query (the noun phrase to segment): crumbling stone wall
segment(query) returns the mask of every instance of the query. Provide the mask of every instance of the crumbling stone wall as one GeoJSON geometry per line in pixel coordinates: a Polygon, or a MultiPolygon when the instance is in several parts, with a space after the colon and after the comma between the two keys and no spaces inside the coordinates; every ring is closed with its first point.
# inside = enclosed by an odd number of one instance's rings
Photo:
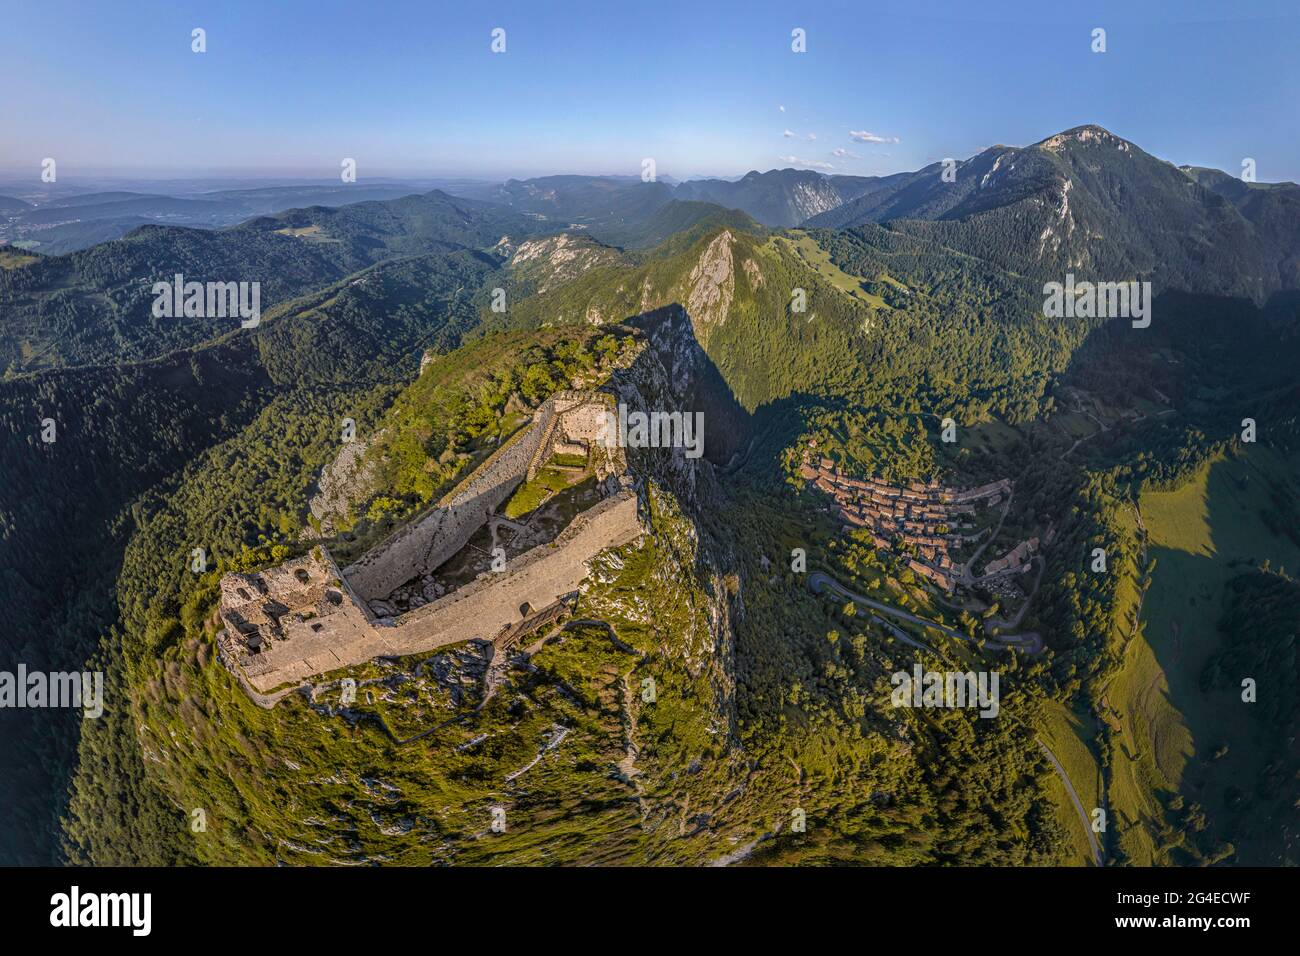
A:
{"type": "Polygon", "coordinates": [[[505,502],[527,475],[529,465],[555,416],[554,402],[549,400],[534,414],[534,422],[524,431],[513,436],[425,515],[411,522],[344,570],[356,591],[366,600],[382,599],[414,576],[430,573],[460,550],[495,511],[505,502]]]}
{"type": "Polygon", "coordinates": [[[555,541],[534,548],[508,563],[504,572],[487,574],[438,600],[393,619],[381,619],[375,627],[388,645],[398,648],[397,654],[409,654],[477,637],[490,640],[501,629],[575,591],[587,574],[587,562],[604,549],[625,545],[640,535],[636,494],[626,488],[577,516],[555,541]]]}
{"type": "Polygon", "coordinates": [[[369,647],[374,637],[373,616],[347,584],[325,547],[316,547],[306,556],[256,574],[227,574],[222,578],[220,616],[226,628],[219,640],[224,659],[238,663],[251,684],[262,693],[289,681],[298,681],[307,675],[338,669],[361,648],[369,647]],[[297,662],[302,665],[284,670],[286,661],[297,662]]]}
{"type": "Polygon", "coordinates": [[[534,421],[523,433],[517,433],[439,502],[438,506],[404,527],[344,570],[353,587],[366,600],[383,599],[413,577],[430,573],[462,549],[492,513],[498,510],[525,479],[535,477],[538,468],[551,456],[556,440],[574,432],[595,435],[605,398],[578,391],[562,391],[552,396],[534,413],[534,421]]]}
{"type": "MultiPolygon", "coordinates": [[[[248,615],[254,613],[237,591],[241,586],[256,605],[254,594],[275,599],[282,593],[265,587],[264,574],[278,581],[291,572],[294,562],[254,575],[228,575],[223,579],[223,617],[229,630],[222,637],[223,658],[240,668],[255,691],[262,693],[335,670],[360,664],[379,656],[405,656],[476,638],[490,640],[504,628],[578,590],[587,573],[587,564],[598,552],[629,543],[641,534],[635,491],[626,487],[577,516],[553,542],[542,544],[509,562],[504,573],[489,573],[438,600],[397,617],[376,620],[344,579],[331,578],[327,588],[342,599],[326,600],[319,615],[300,621],[293,612],[279,619],[285,625],[282,638],[271,641],[254,655],[228,632],[239,622],[224,601],[227,590],[248,615]]],[[[321,568],[332,569],[334,564],[322,546],[321,568]]]]}
{"type": "Polygon", "coordinates": [[[400,656],[477,638],[487,639],[577,590],[587,571],[587,562],[602,550],[627,544],[641,533],[636,496],[625,478],[626,460],[621,449],[604,449],[597,445],[610,396],[580,392],[561,392],[547,400],[535,413],[533,423],[506,442],[432,509],[340,572],[325,547],[319,546],[306,556],[254,574],[227,574],[222,580],[221,616],[226,628],[219,637],[222,661],[244,677],[254,692],[264,693],[381,656],[400,656]],[[587,442],[608,496],[573,519],[554,541],[539,545],[509,561],[504,572],[490,572],[437,600],[396,617],[377,619],[368,606],[415,576],[431,572],[459,551],[520,484],[570,437],[587,442]]]}
{"type": "Polygon", "coordinates": [[[600,393],[592,394],[566,390],[557,393],[548,400],[552,413],[548,418],[541,433],[537,447],[528,465],[526,479],[533,480],[540,469],[555,453],[556,445],[563,442],[566,435],[572,435],[576,431],[596,431],[587,425],[587,421],[600,422],[604,409],[613,406],[610,398],[600,393]]]}

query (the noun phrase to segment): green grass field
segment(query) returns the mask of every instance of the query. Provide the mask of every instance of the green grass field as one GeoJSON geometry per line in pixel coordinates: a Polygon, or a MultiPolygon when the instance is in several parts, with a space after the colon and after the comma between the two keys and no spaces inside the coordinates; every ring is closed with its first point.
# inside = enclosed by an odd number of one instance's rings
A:
{"type": "Polygon", "coordinates": [[[507,518],[516,519],[532,512],[545,500],[550,496],[564,490],[581,477],[549,467],[542,467],[534,479],[523,483],[514,493],[504,507],[503,512],[507,518]]]}
{"type": "MultiPolygon", "coordinates": [[[[1073,711],[1058,701],[1047,701],[1044,705],[1039,737],[1050,747],[1065,770],[1087,814],[1099,805],[1103,783],[1097,760],[1090,747],[1096,731],[1095,722],[1089,715],[1073,711]]],[[[1093,857],[1087,833],[1063,783],[1054,772],[1046,787],[1052,797],[1059,821],[1070,837],[1068,865],[1091,866],[1093,857]]]]}
{"type": "MultiPolygon", "coordinates": [[[[1162,803],[1176,793],[1203,806],[1211,821],[1228,816],[1223,793],[1232,782],[1245,787],[1259,775],[1261,757],[1250,715],[1236,694],[1227,692],[1202,693],[1198,682],[1205,663],[1221,642],[1217,629],[1225,583],[1248,567],[1269,559],[1273,566],[1300,567],[1300,552],[1290,540],[1270,532],[1259,512],[1269,506],[1268,481],[1292,472],[1291,466],[1273,452],[1257,448],[1239,460],[1223,459],[1211,463],[1177,492],[1144,492],[1139,503],[1148,534],[1149,555],[1157,564],[1143,606],[1141,631],[1127,648],[1123,669],[1107,690],[1108,703],[1116,710],[1119,729],[1111,756],[1114,771],[1110,799],[1121,830],[1120,843],[1126,854],[1137,864],[1181,862],[1176,840],[1159,836],[1162,803]],[[1212,754],[1225,744],[1229,752],[1216,760],[1212,754]]],[[[1249,862],[1262,848],[1238,842],[1238,861],[1249,862]]]]}
{"type": "Polygon", "coordinates": [[[992,419],[964,429],[967,440],[961,446],[1000,455],[1012,451],[1024,441],[1023,436],[1017,428],[997,419],[992,419]]]}
{"type": "Polygon", "coordinates": [[[796,255],[822,278],[838,289],[866,304],[879,309],[889,309],[888,304],[879,296],[868,293],[862,286],[862,279],[844,272],[830,260],[829,253],[807,234],[798,233],[796,239],[774,237],[772,241],[780,247],[796,255]]]}
{"type": "Polygon", "coordinates": [[[1093,419],[1081,413],[1072,411],[1055,414],[1052,419],[1053,423],[1062,430],[1071,440],[1089,437],[1099,431],[1100,427],[1093,419]]]}

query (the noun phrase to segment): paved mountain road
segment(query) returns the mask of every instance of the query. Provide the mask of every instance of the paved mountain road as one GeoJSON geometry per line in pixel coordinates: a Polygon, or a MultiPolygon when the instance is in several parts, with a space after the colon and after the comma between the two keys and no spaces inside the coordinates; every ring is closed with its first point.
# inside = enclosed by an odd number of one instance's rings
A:
{"type": "MultiPolygon", "coordinates": [[[[963,633],[863,596],[853,592],[822,571],[809,574],[808,587],[815,593],[819,594],[828,589],[845,598],[866,606],[882,614],[893,616],[969,642],[971,638],[963,633]]],[[[1047,745],[1036,735],[1036,740],[1062,781],[1079,817],[1089,841],[1095,866],[1104,866],[1102,850],[1091,828],[1087,815],[1075,789],[1062,765],[1047,745]]],[[[1001,649],[1020,647],[1032,654],[1040,653],[1043,648],[1041,636],[1031,631],[1023,634],[1003,636],[1001,649]]],[[[932,649],[916,640],[889,622],[879,618],[875,618],[901,641],[918,649],[933,653],[932,649]]]]}
{"type": "Polygon", "coordinates": [[[1064,768],[1055,755],[1040,738],[1037,742],[1052,764],[1065,787],[1082,823],[1090,845],[1095,865],[1100,867],[1104,865],[1101,848],[1094,832],[1091,827],[1085,810],[1064,768]]]}
{"type": "MultiPolygon", "coordinates": [[[[809,574],[808,587],[815,593],[820,595],[825,587],[841,596],[885,614],[938,631],[946,635],[972,643],[976,642],[967,634],[868,598],[850,590],[832,577],[819,571],[809,574]]],[[[1019,634],[984,639],[998,650],[1019,649],[1031,654],[1039,654],[1043,648],[1042,637],[1033,631],[1019,634]]]]}

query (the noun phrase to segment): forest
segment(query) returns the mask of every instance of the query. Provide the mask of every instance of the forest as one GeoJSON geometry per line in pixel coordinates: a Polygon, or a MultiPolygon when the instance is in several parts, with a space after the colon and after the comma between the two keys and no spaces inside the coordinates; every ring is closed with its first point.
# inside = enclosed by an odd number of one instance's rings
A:
{"type": "MultiPolygon", "coordinates": [[[[1044,319],[1035,283],[1002,265],[1001,249],[952,249],[947,227],[770,231],[742,214],[693,203],[658,204],[636,223],[601,233],[575,278],[512,267],[508,249],[548,227],[509,209],[433,194],[389,202],[292,211],[208,234],[151,227],[89,250],[0,269],[7,367],[0,393],[0,576],[13,596],[6,645],[31,667],[103,669],[112,705],[98,722],[7,712],[0,781],[12,818],[0,856],[20,862],[173,863],[315,862],[311,820],[341,821],[329,858],[358,862],[704,862],[753,842],[753,862],[1034,865],[1064,861],[1068,836],[1046,790],[1054,774],[1037,742],[1048,712],[1077,711],[1095,723],[1085,745],[1111,783],[1118,732],[1107,720],[1107,698],[1141,636],[1141,603],[1158,572],[1138,510],[1145,495],[1178,491],[1216,462],[1296,451],[1295,304],[1164,291],[1152,327],[1044,319]],[[423,661],[375,661],[359,674],[381,693],[349,713],[329,699],[258,710],[214,659],[212,613],[221,572],[259,568],[303,550],[321,529],[307,507],[348,418],[366,442],[374,477],[329,539],[341,555],[362,549],[438,498],[550,393],[602,384],[644,346],[655,310],[686,317],[682,344],[708,359],[685,393],[723,422],[725,453],[687,473],[634,459],[647,538],[598,567],[577,618],[547,639],[495,700],[474,697],[482,662],[470,646],[423,661]],[[1041,657],[1003,656],[1004,720],[891,710],[887,678],[919,653],[870,616],[811,593],[789,556],[803,548],[809,567],[964,629],[979,621],[838,527],[792,473],[810,439],[852,474],[969,485],[1009,477],[1017,490],[999,545],[1054,528],[1042,583],[1021,625],[1045,636],[1041,657]],[[265,274],[264,323],[254,330],[152,320],[146,279],[179,272],[198,280],[265,274]],[[544,766],[536,791],[510,792],[533,829],[492,849],[475,841],[476,819],[552,725],[573,728],[573,756],[544,766]],[[455,725],[421,749],[397,751],[391,727],[424,728],[436,718],[455,725]],[[185,822],[193,805],[210,807],[217,839],[196,842],[185,822]],[[663,704],[629,711],[627,690],[654,678],[663,704]],[[636,774],[617,775],[630,727],[638,732],[636,774]],[[399,837],[414,825],[441,838],[437,852],[399,837]],[[364,781],[393,778],[404,796],[383,802],[364,781]],[[804,834],[783,829],[795,808],[815,822],[804,834]],[[212,559],[199,575],[188,564],[195,547],[212,559]],[[957,424],[956,444],[939,436],[945,417],[957,424]],[[1109,574],[1092,570],[1096,548],[1107,554],[1109,574]]],[[[1287,668],[1290,577],[1251,566],[1214,598],[1224,642],[1200,678],[1219,691],[1241,670],[1287,668]],[[1242,624],[1256,604],[1268,613],[1259,634],[1242,624]]],[[[1226,859],[1235,813],[1162,792],[1159,828],[1191,819],[1199,836],[1167,847],[1202,862],[1226,859]]],[[[1260,717],[1273,733],[1261,799],[1295,802],[1283,731],[1296,717],[1273,698],[1260,717]]],[[[1273,483],[1260,520],[1284,536],[1298,514],[1293,487],[1273,483]]],[[[940,642],[931,652],[955,670],[989,663],[978,643],[940,642]]],[[[1129,852],[1117,834],[1106,849],[1118,861],[1129,852]]]]}

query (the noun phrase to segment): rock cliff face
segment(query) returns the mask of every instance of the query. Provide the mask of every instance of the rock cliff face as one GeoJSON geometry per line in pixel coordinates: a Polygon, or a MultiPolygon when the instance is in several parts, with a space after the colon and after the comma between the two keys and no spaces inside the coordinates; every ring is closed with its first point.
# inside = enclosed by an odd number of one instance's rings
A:
{"type": "Polygon", "coordinates": [[[740,209],[765,225],[780,227],[795,227],[812,216],[832,210],[872,189],[878,180],[874,177],[828,176],[814,171],[788,168],[764,172],[752,171],[738,181],[698,180],[683,183],[677,188],[677,198],[714,202],[729,208],[740,209]]]}
{"type": "Polygon", "coordinates": [[[707,344],[709,332],[726,319],[735,292],[734,267],[732,252],[734,237],[729,230],[719,234],[709,245],[690,274],[686,308],[693,321],[696,336],[702,344],[707,344]]]}
{"type": "Polygon", "coordinates": [[[624,262],[626,258],[615,249],[601,245],[587,236],[577,236],[565,233],[556,236],[527,240],[512,248],[509,263],[515,278],[528,286],[532,292],[540,294],[577,277],[594,267],[624,262]]]}
{"type": "Polygon", "coordinates": [[[347,515],[352,504],[366,499],[373,491],[375,472],[373,463],[366,460],[366,453],[374,440],[373,436],[344,444],[336,456],[322,471],[317,483],[317,490],[309,502],[309,509],[318,522],[320,535],[327,537],[336,531],[335,521],[341,516],[347,515]]]}
{"type": "Polygon", "coordinates": [[[813,216],[838,207],[844,203],[840,193],[823,180],[812,182],[797,182],[791,186],[790,206],[798,223],[813,216]]]}
{"type": "Polygon", "coordinates": [[[664,652],[680,655],[690,669],[707,677],[716,694],[712,709],[716,720],[734,730],[735,620],[744,611],[733,554],[708,534],[706,516],[716,512],[722,490],[719,468],[749,441],[749,417],[731,395],[696,336],[692,316],[679,304],[646,314],[635,321],[647,331],[647,345],[634,362],[614,375],[610,385],[628,412],[679,411],[685,414],[702,413],[705,427],[704,454],[698,458],[687,457],[684,448],[627,448],[628,470],[649,502],[646,510],[655,516],[649,530],[659,551],[675,555],[674,567],[656,579],[657,586],[682,592],[682,602],[695,605],[697,626],[676,636],[677,640],[664,652]]]}

